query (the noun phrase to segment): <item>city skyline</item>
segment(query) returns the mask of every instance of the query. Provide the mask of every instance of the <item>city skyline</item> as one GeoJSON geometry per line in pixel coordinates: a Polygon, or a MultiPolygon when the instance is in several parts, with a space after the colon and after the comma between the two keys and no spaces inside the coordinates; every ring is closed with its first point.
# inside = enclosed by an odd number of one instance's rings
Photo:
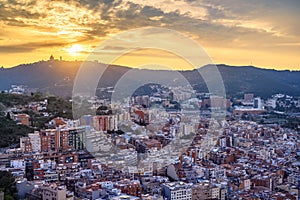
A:
{"type": "MultiPolygon", "coordinates": [[[[66,60],[84,60],[100,43],[108,38],[121,32],[144,27],[161,27],[177,31],[191,38],[201,45],[211,58],[214,63],[223,63],[231,65],[253,65],[263,68],[299,70],[298,56],[300,51],[300,38],[298,22],[299,14],[298,9],[300,5],[297,0],[289,0],[284,2],[267,0],[246,2],[237,0],[211,2],[206,0],[196,1],[145,1],[129,0],[100,2],[94,1],[56,1],[52,2],[42,1],[29,1],[23,0],[13,1],[1,0],[0,14],[0,23],[3,30],[0,36],[1,43],[0,48],[0,66],[11,67],[25,63],[30,63],[40,60],[47,60],[52,53],[57,59],[60,55],[66,60]]],[[[164,61],[175,68],[189,69],[185,66],[178,66],[178,57],[165,52],[146,50],[140,50],[124,56],[113,63],[125,66],[137,67],[154,59],[160,63],[164,61]]],[[[101,50],[101,55],[116,54],[124,47],[114,44],[101,50]]],[[[161,34],[159,33],[147,33],[151,34],[161,34]]]]}

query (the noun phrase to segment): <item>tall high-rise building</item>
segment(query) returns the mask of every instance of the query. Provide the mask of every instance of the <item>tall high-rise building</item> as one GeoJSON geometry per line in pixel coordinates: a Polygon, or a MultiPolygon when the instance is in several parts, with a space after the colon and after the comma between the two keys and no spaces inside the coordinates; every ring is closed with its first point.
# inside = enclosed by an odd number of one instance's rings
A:
{"type": "Polygon", "coordinates": [[[54,151],[56,150],[58,146],[56,138],[57,138],[58,132],[56,129],[46,129],[48,130],[43,130],[40,132],[41,142],[41,151],[43,152],[54,151]]]}
{"type": "Polygon", "coordinates": [[[254,99],[254,108],[261,109],[262,109],[262,101],[260,97],[258,97],[254,99]]]}
{"type": "Polygon", "coordinates": [[[69,129],[61,129],[60,131],[59,129],[56,140],[57,142],[57,147],[55,148],[64,149],[68,149],[70,148],[69,143],[69,129]]]}
{"type": "Polygon", "coordinates": [[[116,116],[108,115],[98,115],[93,117],[93,125],[94,123],[93,128],[94,126],[95,130],[100,131],[106,131],[113,130],[115,129],[115,125],[116,121],[114,118],[116,116]]]}
{"type": "Polygon", "coordinates": [[[77,127],[79,128],[74,128],[69,130],[68,139],[68,146],[72,147],[77,150],[81,150],[85,148],[85,135],[86,131],[85,127],[77,127]]]}
{"type": "Polygon", "coordinates": [[[34,177],[34,171],[33,164],[32,160],[26,160],[25,165],[25,177],[27,180],[28,181],[33,181],[34,177]]]}
{"type": "Polygon", "coordinates": [[[41,148],[41,140],[40,135],[38,131],[33,132],[35,133],[29,133],[28,136],[29,137],[33,153],[34,152],[40,152],[41,148]]]}
{"type": "Polygon", "coordinates": [[[21,137],[20,140],[20,147],[22,151],[22,152],[27,153],[32,152],[32,146],[30,140],[30,138],[28,137],[21,137]]]}

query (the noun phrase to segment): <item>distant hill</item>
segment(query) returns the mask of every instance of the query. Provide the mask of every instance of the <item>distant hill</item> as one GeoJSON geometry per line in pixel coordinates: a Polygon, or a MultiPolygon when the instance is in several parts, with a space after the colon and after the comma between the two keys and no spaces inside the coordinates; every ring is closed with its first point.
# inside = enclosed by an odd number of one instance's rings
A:
{"type": "MultiPolygon", "coordinates": [[[[73,83],[77,72],[82,63],[78,61],[61,61],[55,60],[53,61],[42,61],[30,64],[25,64],[10,68],[0,69],[0,90],[9,90],[12,84],[19,85],[26,85],[30,88],[35,88],[43,92],[47,92],[61,96],[71,96],[73,87],[73,83]]],[[[224,82],[225,88],[228,96],[241,96],[245,93],[251,92],[258,96],[265,97],[278,93],[284,93],[296,96],[300,96],[300,71],[281,71],[257,68],[252,66],[239,66],[241,67],[222,65],[217,65],[224,82]]],[[[151,70],[146,70],[134,69],[126,67],[113,65],[107,68],[98,85],[99,88],[112,87],[125,75],[131,74],[126,78],[131,82],[141,81],[153,77],[157,80],[163,80],[172,75],[173,71],[151,70]]],[[[190,71],[181,71],[180,74],[186,78],[194,88],[201,92],[207,92],[206,86],[203,80],[199,75],[195,69],[190,71]]],[[[88,63],[97,70],[105,65],[95,62],[88,63]]],[[[205,66],[199,69],[204,70],[209,69],[210,66],[205,66]]],[[[174,75],[174,83],[177,79],[174,75]]],[[[99,89],[98,94],[100,95],[99,89]]]]}
{"type": "Polygon", "coordinates": [[[264,97],[268,97],[272,95],[272,94],[281,93],[287,94],[295,96],[300,96],[300,71],[291,71],[287,70],[281,71],[268,69],[264,69],[258,68],[251,66],[246,66],[236,67],[224,65],[218,65],[218,69],[222,75],[226,90],[228,94],[237,96],[236,95],[240,96],[246,92],[251,92],[258,96],[264,97]]]}

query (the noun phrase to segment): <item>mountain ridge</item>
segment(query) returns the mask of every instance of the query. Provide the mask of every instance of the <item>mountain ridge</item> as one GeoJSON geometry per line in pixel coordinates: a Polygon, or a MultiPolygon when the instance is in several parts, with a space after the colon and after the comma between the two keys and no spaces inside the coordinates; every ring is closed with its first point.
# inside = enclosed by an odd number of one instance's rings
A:
{"type": "MultiPolygon", "coordinates": [[[[273,94],[280,93],[284,93],[296,96],[300,96],[300,71],[265,69],[252,66],[232,66],[224,64],[218,64],[217,67],[222,77],[226,91],[228,96],[242,96],[243,93],[253,93],[258,96],[267,97],[273,94]]],[[[65,61],[54,60],[50,61],[43,61],[27,64],[23,64],[10,68],[0,68],[0,90],[8,90],[13,85],[25,85],[29,87],[38,89],[39,91],[52,93],[61,96],[71,96],[73,86],[73,82],[83,61],[65,61]]],[[[133,80],[149,76],[154,76],[163,79],[171,74],[172,71],[166,70],[155,70],[139,69],[116,65],[109,65],[100,80],[98,87],[114,87],[120,78],[130,71],[138,77],[132,77],[133,80]]],[[[201,78],[195,68],[194,70],[177,71],[181,74],[193,85],[198,92],[207,92],[207,88],[202,77],[201,78]]],[[[97,68],[105,66],[105,64],[91,61],[87,62],[97,68]]],[[[206,65],[198,69],[200,73],[210,65],[206,65]]]]}

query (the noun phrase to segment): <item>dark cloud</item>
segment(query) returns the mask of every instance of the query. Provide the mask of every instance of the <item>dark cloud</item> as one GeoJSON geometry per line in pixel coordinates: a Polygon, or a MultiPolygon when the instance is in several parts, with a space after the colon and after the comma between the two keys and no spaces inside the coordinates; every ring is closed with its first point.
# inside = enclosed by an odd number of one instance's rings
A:
{"type": "Polygon", "coordinates": [[[55,41],[51,42],[43,41],[39,41],[41,42],[31,42],[19,44],[9,45],[0,46],[0,53],[18,53],[31,52],[38,49],[42,48],[53,47],[61,46],[62,47],[68,44],[71,44],[68,42],[59,42],[55,41]]]}
{"type": "Polygon", "coordinates": [[[20,17],[28,19],[37,19],[41,18],[46,17],[46,13],[31,12],[29,9],[22,8],[20,9],[18,5],[23,6],[30,7],[34,7],[36,2],[37,1],[31,1],[33,2],[26,4],[21,4],[16,2],[18,1],[11,0],[4,4],[3,2],[2,6],[0,3],[0,20],[4,22],[12,22],[16,24],[14,25],[20,25],[24,24],[20,21],[19,20],[19,24],[17,24],[18,21],[14,19],[20,17]]]}

